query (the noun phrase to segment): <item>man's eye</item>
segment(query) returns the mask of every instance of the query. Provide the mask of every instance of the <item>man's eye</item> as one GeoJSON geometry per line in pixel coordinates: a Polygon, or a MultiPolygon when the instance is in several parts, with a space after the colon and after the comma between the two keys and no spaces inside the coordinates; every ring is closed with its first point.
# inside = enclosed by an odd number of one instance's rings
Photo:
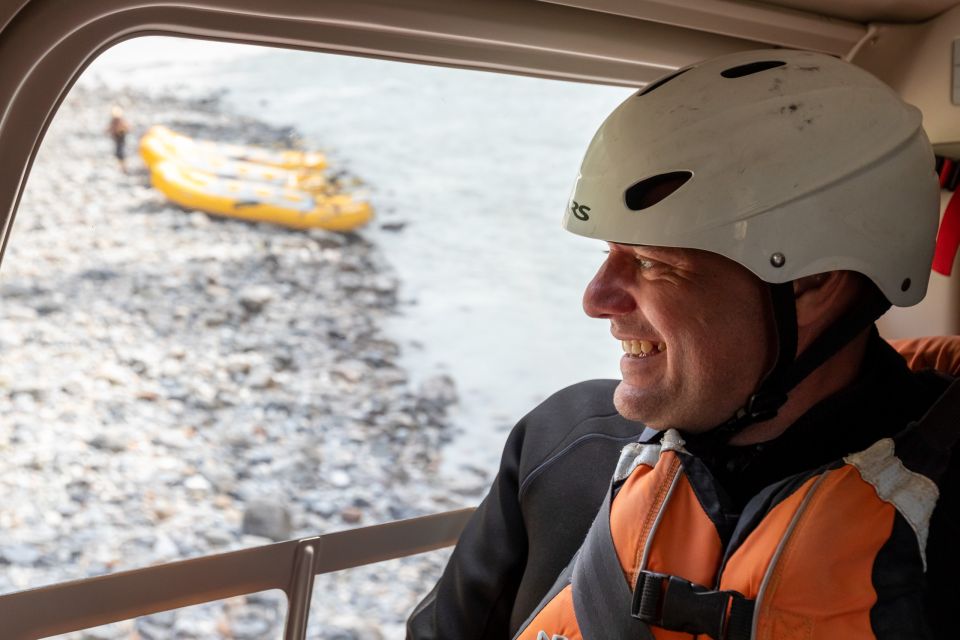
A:
{"type": "Polygon", "coordinates": [[[649,269],[656,265],[654,261],[637,257],[635,261],[639,268],[644,269],[649,269]]]}

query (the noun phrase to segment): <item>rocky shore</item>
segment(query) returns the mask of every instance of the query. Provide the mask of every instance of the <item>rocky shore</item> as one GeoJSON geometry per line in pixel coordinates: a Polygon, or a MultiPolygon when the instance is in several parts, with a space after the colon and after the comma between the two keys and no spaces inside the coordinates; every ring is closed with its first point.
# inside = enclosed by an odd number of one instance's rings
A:
{"type": "MultiPolygon", "coordinates": [[[[489,479],[469,469],[456,478],[441,478],[437,471],[443,442],[449,437],[445,409],[457,399],[454,382],[443,376],[414,384],[399,363],[399,348],[381,329],[383,319],[397,311],[398,281],[374,244],[359,233],[302,232],[185,212],[149,186],[149,174],[135,153],[136,139],[152,124],[163,124],[192,135],[278,147],[299,143],[294,132],[224,113],[215,97],[191,100],[76,87],[59,111],[34,165],[0,272],[0,492],[0,593],[476,504],[489,479]],[[129,173],[119,171],[105,129],[112,103],[126,107],[131,124],[129,173]]],[[[437,578],[448,551],[442,551],[317,578],[308,638],[343,639],[403,638],[403,619],[437,578]]],[[[68,636],[77,639],[279,638],[286,601],[278,592],[150,616],[68,636]]]]}

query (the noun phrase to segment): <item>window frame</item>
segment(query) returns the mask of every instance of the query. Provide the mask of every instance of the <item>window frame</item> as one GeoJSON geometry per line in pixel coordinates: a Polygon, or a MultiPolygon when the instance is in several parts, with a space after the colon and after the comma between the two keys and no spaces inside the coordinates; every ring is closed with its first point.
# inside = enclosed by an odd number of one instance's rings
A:
{"type": "MultiPolygon", "coordinates": [[[[0,259],[5,250],[13,220],[42,138],[58,108],[80,74],[103,51],[127,39],[149,35],[178,36],[342,54],[623,86],[642,86],[671,71],[711,56],[773,45],[815,49],[839,55],[855,53],[878,32],[863,25],[770,6],[742,5],[724,0],[708,3],[622,2],[598,0],[543,2],[532,0],[412,0],[401,3],[384,0],[273,0],[268,6],[255,0],[9,0],[0,9],[0,59],[5,63],[0,79],[0,148],[4,153],[0,175],[0,259]]],[[[5,637],[25,638],[77,630],[135,616],[273,588],[284,589],[290,600],[286,638],[303,637],[313,575],[451,545],[473,510],[464,510],[153,567],[0,596],[0,618],[5,620],[5,637]],[[336,544],[351,544],[385,535],[389,541],[343,565],[325,566],[321,558],[342,556],[336,544]],[[202,575],[223,577],[216,585],[194,579],[202,575]],[[160,594],[154,587],[167,582],[173,586],[160,594]],[[103,598],[104,591],[128,598],[103,598]],[[244,579],[229,572],[244,568],[244,579]]],[[[864,58],[877,64],[938,29],[890,26],[891,37],[864,58]]],[[[933,22],[940,27],[960,22],[959,11],[951,10],[933,22]]]]}

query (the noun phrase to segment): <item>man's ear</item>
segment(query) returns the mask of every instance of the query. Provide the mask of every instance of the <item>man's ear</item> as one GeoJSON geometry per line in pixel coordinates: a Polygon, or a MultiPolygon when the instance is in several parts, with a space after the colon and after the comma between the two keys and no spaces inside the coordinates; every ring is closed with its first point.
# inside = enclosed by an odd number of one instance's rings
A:
{"type": "Polygon", "coordinates": [[[831,324],[852,304],[860,284],[853,273],[848,271],[832,271],[801,278],[794,281],[794,289],[796,301],[797,321],[798,328],[818,330],[831,324]]]}

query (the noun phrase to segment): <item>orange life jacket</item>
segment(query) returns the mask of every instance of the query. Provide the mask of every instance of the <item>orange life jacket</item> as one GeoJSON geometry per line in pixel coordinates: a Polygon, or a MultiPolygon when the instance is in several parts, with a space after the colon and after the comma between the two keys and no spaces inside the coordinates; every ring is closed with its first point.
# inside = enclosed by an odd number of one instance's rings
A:
{"type": "Polygon", "coordinates": [[[668,430],[657,444],[630,444],[623,450],[607,498],[576,557],[519,632],[516,640],[688,640],[708,637],[717,640],[793,640],[927,637],[921,606],[926,567],[925,548],[929,522],[939,494],[936,482],[949,462],[950,451],[958,438],[957,417],[960,413],[960,382],[954,383],[924,418],[895,438],[884,438],[863,451],[768,487],[749,502],[740,515],[730,515],[706,465],[684,449],[679,432],[668,430]]]}
{"type": "Polygon", "coordinates": [[[955,376],[960,375],[960,336],[950,335],[948,336],[935,336],[890,340],[889,342],[905,359],[912,370],[931,368],[941,372],[955,376]]]}

